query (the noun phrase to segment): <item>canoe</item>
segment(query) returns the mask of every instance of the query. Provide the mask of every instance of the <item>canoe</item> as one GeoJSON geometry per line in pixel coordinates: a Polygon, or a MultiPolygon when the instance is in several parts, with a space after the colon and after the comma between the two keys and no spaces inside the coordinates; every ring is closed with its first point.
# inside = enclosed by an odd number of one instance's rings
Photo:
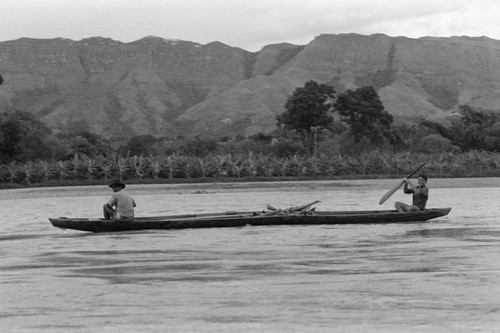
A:
{"type": "Polygon", "coordinates": [[[113,232],[158,229],[212,228],[240,227],[249,226],[294,225],[325,225],[348,224],[374,224],[397,223],[410,223],[421,222],[447,215],[452,208],[431,208],[423,211],[399,213],[395,210],[338,211],[310,211],[293,214],[283,214],[278,212],[271,214],[267,212],[233,212],[198,214],[192,214],[150,217],[137,217],[132,221],[126,222],[100,219],[78,218],[62,217],[49,219],[52,225],[59,228],[91,232],[113,232]]]}

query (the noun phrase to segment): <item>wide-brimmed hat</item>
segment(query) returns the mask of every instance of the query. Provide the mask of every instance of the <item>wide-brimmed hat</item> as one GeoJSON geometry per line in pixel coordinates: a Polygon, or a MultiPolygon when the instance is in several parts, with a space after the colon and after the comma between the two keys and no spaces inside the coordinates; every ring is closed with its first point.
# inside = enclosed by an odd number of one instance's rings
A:
{"type": "Polygon", "coordinates": [[[113,182],[108,186],[111,188],[115,186],[118,186],[122,188],[122,189],[126,187],[127,186],[118,180],[113,180],[113,182]]]}

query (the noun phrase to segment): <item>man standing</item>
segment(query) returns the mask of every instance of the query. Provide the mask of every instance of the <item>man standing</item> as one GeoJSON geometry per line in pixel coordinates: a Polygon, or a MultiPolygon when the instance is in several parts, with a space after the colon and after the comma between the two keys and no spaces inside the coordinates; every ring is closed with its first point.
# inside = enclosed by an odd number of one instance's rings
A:
{"type": "Polygon", "coordinates": [[[110,200],[103,206],[103,210],[104,218],[108,220],[127,221],[132,221],[134,218],[134,207],[136,207],[136,204],[134,200],[124,189],[126,185],[115,179],[109,186],[114,192],[110,200]]]}

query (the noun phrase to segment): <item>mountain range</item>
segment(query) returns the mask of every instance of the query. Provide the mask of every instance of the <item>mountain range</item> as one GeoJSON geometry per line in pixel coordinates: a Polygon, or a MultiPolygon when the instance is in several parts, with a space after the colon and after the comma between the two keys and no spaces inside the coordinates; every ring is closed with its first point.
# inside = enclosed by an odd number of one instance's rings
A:
{"type": "Polygon", "coordinates": [[[368,85],[375,87],[386,109],[398,121],[413,121],[421,119],[443,120],[457,112],[459,105],[466,104],[474,107],[500,111],[500,41],[485,37],[424,37],[416,39],[383,35],[322,34],[305,46],[286,43],[267,45],[256,53],[216,42],[203,45],[197,43],[150,36],[128,43],[101,37],[93,37],[77,41],[59,38],[51,39],[22,39],[0,42],[0,73],[4,79],[0,92],[0,111],[19,110],[29,112],[56,132],[88,131],[115,140],[125,140],[133,136],[147,134],[170,137],[194,135],[230,136],[269,133],[276,128],[276,115],[284,111],[285,102],[295,89],[312,80],[334,86],[338,93],[368,85]]]}

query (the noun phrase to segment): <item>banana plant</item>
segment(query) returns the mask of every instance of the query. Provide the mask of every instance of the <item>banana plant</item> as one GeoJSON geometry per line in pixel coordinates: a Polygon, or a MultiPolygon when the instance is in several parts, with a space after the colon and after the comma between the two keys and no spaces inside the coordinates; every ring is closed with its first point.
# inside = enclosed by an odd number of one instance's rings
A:
{"type": "MultiPolygon", "coordinates": [[[[162,164],[159,156],[150,154],[146,159],[147,163],[147,168],[150,172],[153,179],[157,180],[162,170],[162,164]]],[[[166,158],[167,162],[167,163],[171,163],[170,156],[166,158]]],[[[169,173],[169,179],[171,179],[170,175],[169,173]]]]}
{"type": "Polygon", "coordinates": [[[86,155],[83,159],[83,161],[85,166],[86,176],[88,180],[91,180],[97,172],[97,162],[93,159],[87,156],[86,155]]]}
{"type": "Polygon", "coordinates": [[[247,155],[244,163],[245,173],[250,176],[252,177],[256,177],[257,175],[257,159],[255,155],[251,150],[247,155]]]}
{"type": "Polygon", "coordinates": [[[31,161],[29,161],[23,165],[22,171],[24,174],[24,181],[27,185],[31,185],[32,184],[32,180],[35,173],[35,166],[33,162],[31,161]]]}
{"type": "Polygon", "coordinates": [[[53,164],[45,160],[38,160],[36,163],[36,168],[40,175],[40,179],[44,181],[47,181],[53,178],[55,172],[53,164]]]}
{"type": "Polygon", "coordinates": [[[68,179],[70,171],[70,166],[68,162],[69,161],[58,161],[56,164],[56,170],[59,180],[63,180],[68,179]]]}
{"type": "Polygon", "coordinates": [[[200,167],[201,175],[202,178],[206,178],[206,174],[205,163],[204,159],[200,157],[197,157],[197,161],[200,167]]]}
{"type": "Polygon", "coordinates": [[[142,180],[146,174],[146,163],[145,159],[142,155],[137,157],[135,154],[132,158],[132,168],[137,179],[142,180]]]}
{"type": "Polygon", "coordinates": [[[104,178],[105,181],[108,181],[113,175],[113,166],[110,160],[110,159],[107,158],[103,156],[97,156],[95,162],[96,160],[96,165],[97,171],[100,176],[104,178]]]}
{"type": "Polygon", "coordinates": [[[14,161],[13,161],[6,165],[6,169],[8,173],[9,184],[13,184],[16,179],[19,172],[20,172],[20,168],[16,162],[14,161]]]}
{"type": "Polygon", "coordinates": [[[119,156],[121,155],[114,153],[112,155],[111,161],[115,174],[120,181],[121,181],[123,180],[123,176],[126,175],[129,168],[128,162],[129,158],[129,154],[128,153],[126,157],[119,156]]]}
{"type": "Polygon", "coordinates": [[[227,173],[225,169],[224,170],[224,165],[226,161],[227,156],[223,155],[214,155],[212,156],[216,170],[216,178],[220,178],[224,176],[227,176],[227,173]]]}

